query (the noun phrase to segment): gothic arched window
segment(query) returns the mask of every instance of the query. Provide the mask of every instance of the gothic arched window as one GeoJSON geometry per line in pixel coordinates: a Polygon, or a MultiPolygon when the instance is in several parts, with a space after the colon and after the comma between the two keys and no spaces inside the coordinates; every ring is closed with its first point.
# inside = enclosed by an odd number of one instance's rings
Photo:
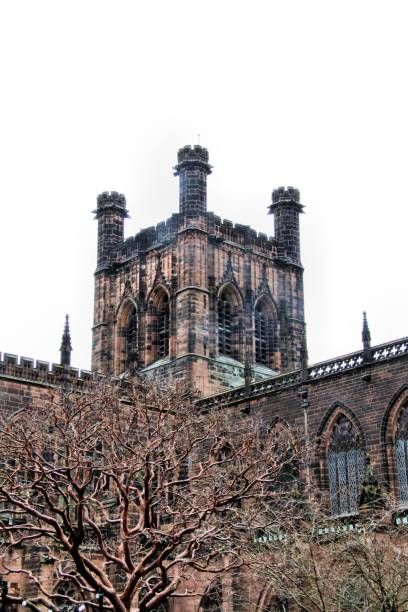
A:
{"type": "Polygon", "coordinates": [[[239,347],[240,343],[239,334],[239,323],[238,310],[239,300],[234,290],[229,285],[223,289],[219,296],[217,305],[218,325],[218,350],[220,355],[231,357],[235,359],[239,359],[239,347]]]}
{"type": "Polygon", "coordinates": [[[73,601],[77,601],[83,599],[82,595],[78,591],[78,589],[74,582],[68,579],[64,579],[59,581],[56,586],[53,592],[53,603],[57,606],[63,608],[69,608],[73,601]]]}
{"type": "Polygon", "coordinates": [[[364,454],[359,434],[356,428],[347,416],[340,414],[334,423],[330,438],[327,456],[331,509],[333,515],[353,514],[357,512],[361,484],[364,478],[365,467],[364,454]]]}
{"type": "Polygon", "coordinates": [[[255,359],[256,363],[271,367],[273,366],[273,356],[276,349],[275,344],[275,327],[276,323],[273,314],[273,309],[267,298],[262,298],[256,302],[254,320],[255,340],[255,359]]]}
{"type": "Polygon", "coordinates": [[[395,448],[396,462],[399,497],[400,502],[405,504],[408,503],[408,403],[402,409],[398,417],[397,426],[395,437],[395,448]]]}

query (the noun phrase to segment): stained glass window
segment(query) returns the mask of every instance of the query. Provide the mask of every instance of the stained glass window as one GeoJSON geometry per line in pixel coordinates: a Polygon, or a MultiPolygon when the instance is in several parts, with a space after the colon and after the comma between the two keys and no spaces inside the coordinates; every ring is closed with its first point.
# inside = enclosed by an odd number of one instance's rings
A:
{"type": "Polygon", "coordinates": [[[352,514],[357,512],[361,485],[364,478],[365,466],[364,453],[358,431],[351,421],[344,414],[340,414],[334,424],[330,438],[328,453],[328,472],[330,496],[332,515],[352,514]]]}
{"type": "Polygon", "coordinates": [[[395,449],[397,473],[397,477],[400,502],[405,504],[408,503],[408,403],[402,409],[398,417],[397,428],[395,436],[395,449]]]}

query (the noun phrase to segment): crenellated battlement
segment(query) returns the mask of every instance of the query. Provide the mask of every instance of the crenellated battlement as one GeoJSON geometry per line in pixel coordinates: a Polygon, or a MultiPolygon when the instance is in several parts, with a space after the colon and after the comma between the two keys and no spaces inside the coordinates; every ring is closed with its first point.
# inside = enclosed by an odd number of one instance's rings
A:
{"type": "MultiPolygon", "coordinates": [[[[238,223],[233,223],[227,219],[223,219],[213,213],[207,213],[207,227],[209,234],[221,239],[232,242],[240,245],[270,252],[271,255],[275,254],[277,246],[276,239],[262,232],[258,232],[247,225],[243,225],[238,223]]],[[[179,215],[175,212],[171,217],[155,226],[141,229],[135,236],[128,237],[122,245],[119,256],[127,258],[150,249],[175,238],[179,228],[179,215]]]]}
{"type": "MultiPolygon", "coordinates": [[[[266,251],[273,256],[276,252],[277,244],[275,238],[267,235],[262,232],[258,232],[247,225],[237,223],[233,223],[227,219],[223,219],[211,212],[207,214],[207,231],[211,236],[247,247],[251,247],[262,251],[266,251]]],[[[127,238],[123,243],[118,256],[127,258],[155,247],[175,238],[179,229],[180,215],[175,212],[171,217],[155,226],[141,229],[136,235],[127,238]]]]}
{"type": "Polygon", "coordinates": [[[95,376],[91,371],[78,369],[70,366],[63,366],[59,364],[34,359],[13,354],[0,352],[0,378],[4,377],[50,385],[60,385],[68,382],[69,383],[82,385],[94,380],[95,376]]]}
{"type": "Polygon", "coordinates": [[[126,208],[126,199],[124,195],[116,191],[105,191],[97,196],[97,204],[98,208],[102,207],[106,207],[114,205],[124,209],[126,208]]]}
{"type": "Polygon", "coordinates": [[[273,190],[272,195],[272,200],[273,204],[284,202],[293,202],[299,204],[300,202],[300,194],[299,190],[291,186],[285,187],[282,186],[278,188],[273,190]]]}
{"type": "Polygon", "coordinates": [[[208,226],[210,234],[213,233],[216,237],[250,248],[263,251],[267,251],[270,256],[276,254],[277,245],[276,241],[273,237],[269,236],[262,232],[258,232],[247,225],[243,225],[238,223],[232,223],[229,219],[224,219],[210,212],[208,216],[209,220],[208,226]]]}
{"type": "Polygon", "coordinates": [[[127,258],[139,252],[143,252],[149,249],[172,239],[176,236],[178,229],[178,214],[175,213],[165,221],[159,223],[155,226],[141,229],[136,235],[127,238],[122,245],[119,255],[127,258]]]}
{"type": "Polygon", "coordinates": [[[180,164],[199,162],[208,165],[208,173],[211,173],[211,166],[208,164],[209,160],[209,155],[208,150],[200,145],[194,145],[193,147],[190,145],[186,145],[178,150],[177,158],[178,162],[177,166],[174,167],[177,175],[180,169],[180,164]]]}

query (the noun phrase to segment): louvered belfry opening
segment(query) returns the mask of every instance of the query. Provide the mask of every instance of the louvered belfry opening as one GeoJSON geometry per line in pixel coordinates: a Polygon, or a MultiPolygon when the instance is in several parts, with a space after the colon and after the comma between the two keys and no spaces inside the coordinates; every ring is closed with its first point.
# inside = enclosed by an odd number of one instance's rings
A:
{"type": "Polygon", "coordinates": [[[114,354],[114,370],[116,375],[120,375],[126,371],[136,369],[140,367],[139,360],[139,322],[138,313],[136,305],[132,299],[125,299],[120,306],[118,313],[115,333],[114,354]]]}
{"type": "Polygon", "coordinates": [[[162,292],[157,308],[156,324],[157,326],[157,357],[158,359],[166,357],[169,352],[169,300],[166,293],[162,292]]]}
{"type": "Polygon", "coordinates": [[[170,302],[168,292],[161,286],[154,288],[149,300],[146,320],[145,361],[146,365],[151,364],[160,359],[168,357],[170,348],[170,302]]]}
{"type": "Polygon", "coordinates": [[[233,306],[225,293],[223,293],[218,301],[218,346],[219,354],[232,357],[233,355],[233,306]]]}
{"type": "Polygon", "coordinates": [[[337,418],[333,426],[330,438],[328,452],[328,472],[331,508],[333,516],[352,514],[357,513],[360,493],[365,471],[365,462],[364,453],[359,434],[355,426],[347,416],[341,413],[337,418]]]}
{"type": "Polygon", "coordinates": [[[235,360],[242,361],[243,335],[244,330],[242,316],[242,302],[238,291],[233,285],[229,284],[223,288],[218,297],[217,304],[217,327],[218,339],[217,343],[219,356],[229,357],[235,360]]]}
{"type": "Polygon", "coordinates": [[[126,364],[125,362],[126,369],[136,366],[138,357],[138,334],[137,315],[136,310],[134,306],[129,316],[127,324],[125,328],[126,356],[126,364]]]}
{"type": "Polygon", "coordinates": [[[396,463],[397,479],[399,498],[400,503],[407,504],[408,502],[408,404],[405,404],[401,410],[398,418],[394,444],[395,448],[396,463]]]}
{"type": "Polygon", "coordinates": [[[274,335],[275,331],[274,326],[274,320],[271,311],[267,307],[264,302],[260,301],[256,304],[255,313],[255,323],[254,327],[255,333],[255,359],[256,363],[271,367],[273,366],[274,342],[274,335]]]}

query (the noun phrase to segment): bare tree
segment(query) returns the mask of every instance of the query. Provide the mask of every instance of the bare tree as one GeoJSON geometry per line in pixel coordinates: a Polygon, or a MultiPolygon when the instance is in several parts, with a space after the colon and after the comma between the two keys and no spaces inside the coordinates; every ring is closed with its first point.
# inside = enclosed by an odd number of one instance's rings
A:
{"type": "MultiPolygon", "coordinates": [[[[101,383],[86,392],[57,392],[43,405],[32,405],[14,416],[0,431],[0,529],[3,552],[3,578],[19,575],[21,581],[34,585],[37,593],[25,604],[35,611],[45,606],[53,610],[81,603],[89,609],[114,609],[122,612],[130,610],[165,610],[170,599],[186,597],[202,592],[204,586],[203,573],[213,575],[238,568],[242,564],[241,543],[250,525],[258,524],[266,502],[271,503],[278,523],[282,520],[277,500],[281,494],[280,482],[294,459],[293,433],[280,427],[262,431],[258,417],[220,411],[200,412],[191,393],[181,386],[162,389],[155,383],[135,378],[123,384],[101,383]],[[31,571],[22,560],[30,549],[36,552],[47,571],[31,571]]],[[[22,598],[9,596],[9,602],[21,602],[22,598]]]]}
{"type": "Polygon", "coordinates": [[[408,543],[406,532],[394,525],[395,508],[369,509],[360,515],[335,519],[326,512],[327,505],[321,500],[308,500],[300,513],[289,515],[276,533],[276,526],[255,538],[252,545],[247,548],[247,563],[281,600],[291,601],[297,609],[309,612],[396,612],[408,609],[408,543]]]}

